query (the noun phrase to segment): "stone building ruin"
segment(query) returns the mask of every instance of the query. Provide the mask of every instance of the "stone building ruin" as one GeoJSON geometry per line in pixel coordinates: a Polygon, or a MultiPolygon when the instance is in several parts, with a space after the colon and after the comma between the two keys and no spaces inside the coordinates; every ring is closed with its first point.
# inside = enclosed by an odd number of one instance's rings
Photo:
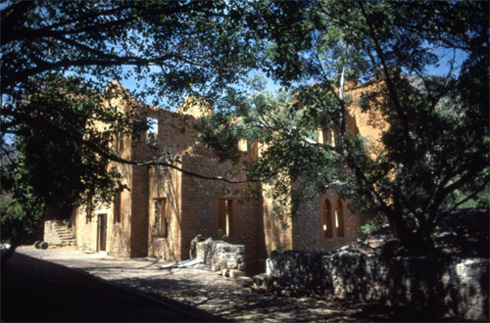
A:
{"type": "MultiPolygon", "coordinates": [[[[273,215],[273,201],[264,194],[260,199],[244,200],[243,191],[249,184],[259,189],[262,183],[242,184],[231,184],[191,176],[170,167],[120,164],[112,162],[110,166],[115,166],[122,175],[122,183],[130,188],[119,191],[114,197],[112,205],[91,208],[81,207],[72,212],[71,222],[79,250],[95,252],[105,251],[109,255],[117,257],[155,257],[174,262],[188,259],[192,239],[198,235],[215,239],[221,238],[245,246],[246,270],[250,273],[263,272],[265,268],[265,259],[276,249],[304,250],[309,249],[334,250],[351,242],[360,236],[359,228],[365,217],[352,211],[348,206],[349,201],[342,200],[332,189],[306,205],[290,222],[289,228],[283,228],[273,215]]],[[[180,168],[208,176],[224,176],[231,166],[230,162],[220,162],[216,155],[196,140],[197,133],[192,126],[203,114],[202,108],[172,111],[153,107],[145,110],[145,117],[154,120],[154,126],[137,140],[122,136],[116,139],[114,143],[117,152],[122,158],[136,160],[150,160],[161,155],[162,151],[167,151],[180,157],[180,168]]],[[[351,112],[347,123],[353,132],[378,137],[380,131],[370,126],[360,110],[351,112]]],[[[260,150],[240,142],[243,161],[260,158],[260,150]]],[[[140,103],[113,99],[121,111],[127,111],[130,105],[140,103]]],[[[320,132],[319,141],[330,140],[330,134],[320,132]]]]}

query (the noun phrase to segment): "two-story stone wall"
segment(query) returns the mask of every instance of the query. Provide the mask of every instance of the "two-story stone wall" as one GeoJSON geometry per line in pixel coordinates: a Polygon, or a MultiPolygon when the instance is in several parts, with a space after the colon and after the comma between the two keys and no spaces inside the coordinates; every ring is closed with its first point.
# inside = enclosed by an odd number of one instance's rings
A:
{"type": "MultiPolygon", "coordinates": [[[[127,101],[113,97],[111,104],[117,105],[121,112],[128,112],[131,106],[139,106],[138,120],[152,120],[154,125],[139,137],[117,136],[114,141],[114,147],[117,154],[124,159],[142,162],[137,164],[110,163],[109,167],[115,167],[121,174],[124,188],[115,194],[113,202],[107,206],[96,206],[89,212],[84,208],[79,208],[72,220],[80,249],[88,251],[104,251],[116,257],[147,256],[162,258],[171,261],[181,261],[189,258],[190,241],[199,234],[205,237],[222,238],[245,245],[247,269],[252,272],[264,271],[266,258],[276,249],[332,249],[347,243],[356,237],[359,223],[356,213],[352,211],[342,202],[343,237],[332,236],[324,238],[323,201],[328,198],[333,208],[338,199],[335,193],[330,192],[326,195],[308,202],[293,219],[287,219],[287,228],[274,216],[274,200],[265,193],[258,199],[250,199],[245,193],[246,188],[271,190],[265,183],[251,183],[233,184],[218,180],[209,180],[196,176],[191,176],[188,172],[206,177],[225,177],[237,180],[244,179],[244,174],[236,173],[230,176],[231,162],[220,162],[213,152],[197,141],[197,132],[192,128],[200,116],[213,111],[191,106],[176,112],[143,105],[131,99],[127,101]],[[168,161],[168,155],[176,158],[172,165],[152,165],[151,161],[168,161]]],[[[260,157],[260,152],[268,147],[248,146],[246,142],[240,142],[239,147],[243,154],[240,161],[252,161],[260,157]]]]}

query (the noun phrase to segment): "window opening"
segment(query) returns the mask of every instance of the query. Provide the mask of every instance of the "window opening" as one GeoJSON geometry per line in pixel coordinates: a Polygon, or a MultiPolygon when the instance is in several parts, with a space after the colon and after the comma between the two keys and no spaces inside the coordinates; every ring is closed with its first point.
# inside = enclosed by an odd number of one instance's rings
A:
{"type": "Polygon", "coordinates": [[[167,219],[167,202],[166,198],[162,198],[155,201],[155,221],[157,232],[157,237],[163,238],[167,238],[168,234],[167,219]]]}
{"type": "Polygon", "coordinates": [[[323,232],[324,238],[332,239],[332,219],[330,203],[327,198],[323,204],[323,232]]]}
{"type": "Polygon", "coordinates": [[[146,138],[146,143],[149,145],[154,146],[158,144],[158,120],[154,118],[148,118],[148,127],[146,138]]]}
{"type": "Polygon", "coordinates": [[[114,196],[113,207],[113,211],[114,223],[118,223],[121,222],[121,191],[117,191],[114,196]]]}
{"type": "Polygon", "coordinates": [[[219,200],[219,216],[218,231],[218,235],[220,238],[225,237],[230,237],[232,232],[231,233],[232,223],[232,200],[219,200]]]}
{"type": "Polygon", "coordinates": [[[91,194],[89,194],[87,198],[86,211],[86,224],[90,223],[92,219],[93,207],[93,198],[91,194]]]}
{"type": "Polygon", "coordinates": [[[121,133],[117,133],[115,136],[115,148],[116,152],[122,152],[122,151],[124,148],[124,135],[121,133]]]}
{"type": "Polygon", "coordinates": [[[343,212],[342,203],[339,198],[336,205],[335,216],[335,222],[337,233],[337,237],[344,237],[344,225],[343,212]]]}

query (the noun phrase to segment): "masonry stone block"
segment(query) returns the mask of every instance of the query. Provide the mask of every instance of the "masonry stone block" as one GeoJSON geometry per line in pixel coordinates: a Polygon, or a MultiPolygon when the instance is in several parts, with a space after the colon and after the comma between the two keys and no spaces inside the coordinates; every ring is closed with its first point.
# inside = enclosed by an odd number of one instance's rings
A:
{"type": "Polygon", "coordinates": [[[489,305],[488,294],[489,260],[485,258],[466,259],[461,261],[437,260],[421,257],[396,257],[389,260],[380,256],[369,255],[353,250],[344,250],[337,252],[275,250],[267,261],[267,278],[270,282],[267,289],[281,293],[286,290],[291,294],[315,293],[323,296],[327,299],[335,299],[379,302],[387,305],[400,304],[421,308],[431,304],[433,310],[441,315],[452,315],[468,320],[488,320],[489,305]]]}

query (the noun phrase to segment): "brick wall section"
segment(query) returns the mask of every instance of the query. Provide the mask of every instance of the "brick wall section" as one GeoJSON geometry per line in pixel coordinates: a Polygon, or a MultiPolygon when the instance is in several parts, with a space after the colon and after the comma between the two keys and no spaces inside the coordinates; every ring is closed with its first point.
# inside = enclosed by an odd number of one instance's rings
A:
{"type": "MultiPolygon", "coordinates": [[[[234,242],[246,245],[246,264],[252,272],[257,266],[258,252],[259,247],[257,241],[261,239],[262,232],[257,231],[260,213],[259,204],[256,200],[248,201],[244,199],[243,192],[247,184],[229,184],[218,181],[211,181],[183,175],[182,182],[182,254],[189,251],[191,240],[198,234],[215,239],[219,238],[218,233],[219,210],[218,201],[223,199],[232,201],[231,233],[230,237],[234,242]]],[[[183,167],[208,176],[223,176],[230,168],[230,163],[219,163],[216,158],[210,158],[206,156],[194,155],[188,155],[183,158],[183,167]]]]}
{"type": "MultiPolygon", "coordinates": [[[[282,222],[274,218],[274,201],[265,193],[262,198],[262,218],[264,237],[265,241],[266,253],[268,256],[273,250],[280,249],[293,249],[292,229],[292,225],[291,221],[287,221],[284,227],[282,222]]],[[[266,184],[262,184],[262,188],[267,192],[270,192],[271,188],[266,184]]]]}
{"type": "Polygon", "coordinates": [[[182,259],[181,248],[181,201],[180,197],[181,185],[181,179],[182,175],[180,172],[164,167],[155,166],[150,169],[149,210],[148,242],[149,248],[148,252],[150,256],[164,259],[168,261],[177,261],[182,259]],[[167,228],[168,232],[166,238],[160,238],[156,236],[156,222],[155,199],[167,198],[167,228]]]}
{"type": "Polygon", "coordinates": [[[353,212],[354,207],[350,206],[351,201],[341,200],[342,204],[342,212],[344,220],[344,237],[337,237],[337,233],[334,229],[332,233],[332,238],[325,238],[323,235],[323,203],[327,198],[330,203],[333,212],[339,196],[333,191],[329,191],[317,199],[311,200],[303,205],[293,219],[293,249],[300,250],[316,249],[323,250],[335,250],[350,243],[361,236],[359,228],[363,221],[362,215],[353,212]]]}
{"type": "MultiPolygon", "coordinates": [[[[205,180],[183,174],[169,167],[125,165],[111,163],[122,173],[122,182],[130,188],[121,193],[121,222],[115,223],[113,205],[101,206],[93,212],[93,216],[88,222],[84,208],[79,208],[73,218],[77,241],[81,250],[98,251],[98,214],[107,214],[107,253],[117,257],[142,256],[151,256],[173,261],[188,259],[191,240],[198,234],[208,237],[218,238],[218,203],[220,199],[232,200],[233,218],[232,240],[245,245],[247,269],[252,272],[265,270],[265,260],[272,251],[278,249],[307,249],[311,248],[332,249],[346,243],[357,236],[357,215],[345,209],[347,238],[326,240],[322,238],[321,204],[318,200],[310,202],[298,216],[294,223],[290,222],[289,228],[284,229],[279,221],[274,220],[273,209],[273,200],[266,196],[256,200],[247,200],[243,193],[248,184],[229,185],[222,182],[205,180]],[[157,237],[155,233],[155,201],[162,198],[167,198],[168,237],[157,237]]],[[[230,167],[230,163],[220,163],[212,153],[196,141],[196,132],[192,128],[195,118],[210,112],[192,108],[185,111],[174,112],[153,107],[143,108],[140,104],[141,110],[140,119],[153,118],[158,120],[158,133],[156,145],[151,146],[146,143],[146,134],[142,134],[139,139],[123,138],[117,141],[119,149],[118,154],[123,158],[137,160],[148,160],[161,158],[166,152],[180,156],[181,162],[174,165],[196,173],[209,176],[224,176],[230,167]]],[[[133,100],[126,102],[119,99],[114,99],[110,102],[117,105],[121,112],[127,111],[129,106],[137,103],[133,100]]],[[[264,148],[244,150],[243,160],[254,159],[253,153],[264,148]]],[[[266,184],[253,184],[256,188],[260,187],[268,188],[266,184]]]]}
{"type": "Polygon", "coordinates": [[[130,225],[131,231],[130,240],[131,244],[130,257],[140,257],[148,255],[148,206],[149,202],[148,195],[149,191],[148,182],[148,176],[149,168],[146,166],[133,166],[133,183],[131,191],[131,201],[132,199],[130,218],[130,225]]]}

